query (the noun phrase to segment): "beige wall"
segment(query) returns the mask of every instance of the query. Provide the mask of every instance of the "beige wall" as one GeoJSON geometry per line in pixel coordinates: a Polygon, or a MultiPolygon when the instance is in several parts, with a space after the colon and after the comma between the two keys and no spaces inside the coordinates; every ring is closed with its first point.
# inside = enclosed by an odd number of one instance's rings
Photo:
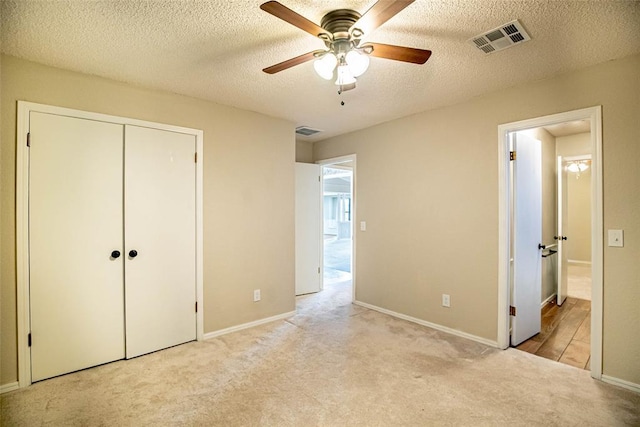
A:
{"type": "Polygon", "coordinates": [[[575,174],[570,173],[567,187],[568,207],[568,228],[567,232],[568,240],[568,257],[569,261],[591,262],[591,182],[591,169],[580,174],[580,178],[576,179],[575,174]]]}
{"type": "Polygon", "coordinates": [[[568,157],[586,155],[591,154],[591,147],[590,132],[557,137],[556,154],[559,156],[568,157]]]}
{"type": "MultiPolygon", "coordinates": [[[[568,209],[568,226],[565,233],[568,237],[566,244],[569,261],[591,262],[591,168],[580,174],[579,179],[575,173],[569,172],[567,185],[568,209]]],[[[587,155],[591,154],[590,137],[589,132],[557,138],[557,154],[565,157],[587,155]]]]}
{"type": "Polygon", "coordinates": [[[307,163],[313,163],[313,144],[309,142],[303,141],[296,141],[296,152],[295,154],[296,162],[307,163]]]}
{"type": "Polygon", "coordinates": [[[48,67],[4,56],[1,71],[1,217],[1,259],[0,266],[1,288],[1,385],[17,381],[16,329],[15,214],[15,151],[16,101],[23,100],[200,129],[204,131],[204,332],[209,332],[294,310],[294,175],[295,143],[293,123],[196,99],[158,91],[147,90],[96,77],[48,67]],[[253,303],[253,288],[262,290],[262,302],[253,303]]]}
{"type": "Polygon", "coordinates": [[[640,122],[640,55],[596,66],[472,99],[464,103],[411,116],[314,144],[314,160],[356,153],[358,157],[357,182],[357,221],[367,220],[367,232],[357,231],[357,300],[493,340],[497,340],[498,245],[498,125],[505,123],[598,105],[603,105],[604,227],[625,229],[625,248],[604,248],[604,291],[603,374],[640,384],[640,338],[636,332],[640,327],[640,219],[640,122]],[[442,293],[451,294],[451,308],[440,307],[442,293]]]}

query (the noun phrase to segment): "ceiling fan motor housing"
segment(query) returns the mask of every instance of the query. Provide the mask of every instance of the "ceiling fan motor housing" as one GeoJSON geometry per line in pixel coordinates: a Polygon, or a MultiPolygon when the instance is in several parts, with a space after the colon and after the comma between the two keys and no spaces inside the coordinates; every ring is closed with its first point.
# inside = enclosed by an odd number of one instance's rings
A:
{"type": "Polygon", "coordinates": [[[348,30],[360,19],[361,15],[359,12],[348,9],[338,9],[328,13],[321,19],[321,27],[331,34],[331,39],[322,37],[328,48],[334,50],[337,56],[344,56],[351,48],[355,47],[355,38],[348,30]]]}

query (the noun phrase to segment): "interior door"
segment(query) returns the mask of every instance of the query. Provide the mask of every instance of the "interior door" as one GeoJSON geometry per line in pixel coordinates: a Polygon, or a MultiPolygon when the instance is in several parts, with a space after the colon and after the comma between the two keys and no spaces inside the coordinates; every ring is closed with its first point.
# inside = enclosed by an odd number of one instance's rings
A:
{"type": "Polygon", "coordinates": [[[32,382],[124,358],[124,328],[122,211],[123,155],[122,125],[34,112],[30,113],[29,221],[30,279],[30,313],[32,382]]]}
{"type": "Polygon", "coordinates": [[[512,298],[512,304],[515,308],[517,314],[512,317],[512,331],[511,342],[514,347],[532,336],[540,332],[541,320],[541,251],[538,246],[541,242],[542,236],[542,197],[541,164],[541,142],[523,133],[514,133],[513,138],[513,146],[516,153],[516,159],[513,166],[514,187],[513,226],[513,272],[514,282],[512,298]]]}
{"type": "Polygon", "coordinates": [[[557,250],[557,305],[562,305],[566,298],[568,290],[568,255],[564,243],[567,238],[565,234],[568,227],[568,201],[567,184],[568,172],[564,164],[562,156],[557,156],[557,204],[558,208],[557,217],[558,222],[557,227],[557,250]]]}
{"type": "Polygon", "coordinates": [[[295,290],[296,296],[320,291],[320,258],[321,238],[320,233],[321,229],[320,166],[315,164],[296,163],[295,232],[295,290]]]}
{"type": "Polygon", "coordinates": [[[130,358],[196,339],[196,174],[195,161],[196,143],[195,136],[161,130],[126,125],[125,130],[125,208],[126,356],[130,358]]]}

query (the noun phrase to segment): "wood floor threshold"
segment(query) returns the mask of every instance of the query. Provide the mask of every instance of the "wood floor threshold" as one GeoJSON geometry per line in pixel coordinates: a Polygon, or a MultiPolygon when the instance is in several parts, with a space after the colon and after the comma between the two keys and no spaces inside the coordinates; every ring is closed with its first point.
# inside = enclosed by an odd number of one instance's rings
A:
{"type": "Polygon", "coordinates": [[[552,301],[545,305],[541,311],[541,332],[517,346],[516,349],[586,370],[590,370],[591,301],[568,297],[560,307],[552,301]]]}

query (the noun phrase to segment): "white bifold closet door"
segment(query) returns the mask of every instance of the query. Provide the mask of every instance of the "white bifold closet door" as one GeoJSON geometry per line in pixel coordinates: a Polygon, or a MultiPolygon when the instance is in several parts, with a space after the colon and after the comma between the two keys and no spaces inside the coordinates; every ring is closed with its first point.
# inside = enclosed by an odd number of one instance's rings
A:
{"type": "Polygon", "coordinates": [[[196,264],[195,159],[196,145],[195,136],[153,129],[126,125],[125,130],[125,234],[126,355],[129,358],[196,339],[196,264]]]}
{"type": "Polygon", "coordinates": [[[112,251],[122,252],[123,208],[123,164],[122,125],[40,113],[30,112],[30,211],[29,209],[31,347],[32,382],[124,358],[124,321],[123,256],[113,257],[112,251]]]}
{"type": "Polygon", "coordinates": [[[196,339],[196,198],[195,136],[163,130],[33,112],[30,116],[30,184],[29,195],[31,358],[32,382],[124,358],[130,358],[196,339]]]}

